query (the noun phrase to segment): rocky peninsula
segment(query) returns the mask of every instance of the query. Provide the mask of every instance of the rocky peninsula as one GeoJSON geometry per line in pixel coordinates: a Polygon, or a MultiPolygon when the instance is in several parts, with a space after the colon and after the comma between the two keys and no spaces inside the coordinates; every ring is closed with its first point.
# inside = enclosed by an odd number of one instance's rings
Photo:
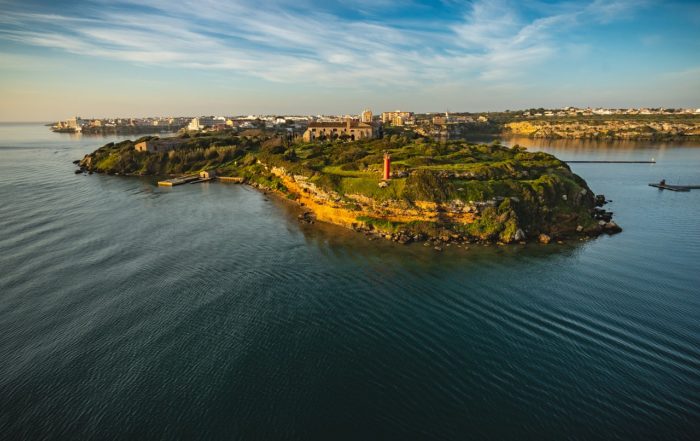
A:
{"type": "Polygon", "coordinates": [[[573,173],[566,164],[550,154],[529,152],[520,147],[508,148],[495,143],[487,145],[455,141],[440,143],[426,138],[395,135],[381,139],[355,141],[293,142],[284,137],[259,131],[184,134],[176,139],[159,140],[149,137],[105,145],[76,162],[83,172],[146,176],[186,176],[205,170],[213,171],[219,176],[235,176],[250,185],[277,193],[299,204],[304,211],[299,217],[301,222],[325,221],[363,232],[372,238],[381,237],[402,243],[422,242],[439,248],[449,242],[519,243],[583,238],[622,231],[611,219],[612,214],[600,208],[606,202],[603,196],[596,196],[583,179],[573,173]],[[145,141],[160,142],[173,147],[167,151],[139,151],[134,146],[145,141]],[[392,169],[390,179],[382,179],[384,153],[391,155],[392,169]]]}
{"type": "Polygon", "coordinates": [[[692,115],[680,117],[664,117],[662,114],[644,117],[586,117],[533,119],[507,122],[503,125],[503,134],[536,138],[557,139],[595,139],[618,140],[671,140],[700,139],[700,117],[692,115]]]}

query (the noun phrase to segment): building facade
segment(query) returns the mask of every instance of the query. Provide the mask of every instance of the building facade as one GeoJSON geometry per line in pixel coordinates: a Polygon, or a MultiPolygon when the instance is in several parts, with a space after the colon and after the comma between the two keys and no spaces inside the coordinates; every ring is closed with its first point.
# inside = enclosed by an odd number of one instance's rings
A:
{"type": "Polygon", "coordinates": [[[371,124],[372,122],[373,115],[371,110],[370,109],[366,109],[362,112],[360,120],[363,123],[371,124]]]}
{"type": "Polygon", "coordinates": [[[327,122],[315,122],[309,123],[308,127],[302,137],[305,142],[310,142],[316,140],[331,140],[340,138],[344,138],[351,140],[370,139],[374,137],[373,128],[371,124],[349,119],[345,121],[327,122]]]}
{"type": "Polygon", "coordinates": [[[199,131],[207,127],[211,127],[220,122],[213,117],[197,117],[192,119],[187,127],[187,130],[192,131],[199,131]]]}
{"type": "Polygon", "coordinates": [[[432,121],[433,125],[443,125],[447,124],[452,121],[451,120],[450,114],[446,112],[444,115],[437,115],[433,116],[432,121]]]}
{"type": "Polygon", "coordinates": [[[155,153],[166,152],[171,150],[175,148],[179,145],[183,143],[184,141],[180,139],[155,139],[141,142],[134,145],[134,150],[141,152],[148,152],[155,153]]]}
{"type": "Polygon", "coordinates": [[[397,110],[390,112],[383,112],[381,118],[383,123],[386,124],[388,123],[394,125],[402,126],[402,125],[410,123],[414,121],[414,113],[397,110]]]}

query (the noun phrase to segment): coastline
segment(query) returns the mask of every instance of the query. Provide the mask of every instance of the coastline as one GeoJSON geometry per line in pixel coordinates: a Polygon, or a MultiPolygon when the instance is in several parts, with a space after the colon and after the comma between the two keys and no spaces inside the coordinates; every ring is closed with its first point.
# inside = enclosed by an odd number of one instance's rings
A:
{"type": "MultiPolygon", "coordinates": [[[[419,209],[382,217],[384,224],[358,220],[358,212],[344,208],[339,204],[333,204],[328,198],[318,199],[310,195],[308,190],[299,186],[292,176],[287,175],[279,169],[273,172],[282,179],[285,187],[277,188],[245,179],[232,183],[211,179],[212,183],[231,185],[244,185],[262,193],[265,197],[273,197],[277,200],[294,209],[299,224],[314,225],[317,221],[364,235],[369,241],[382,239],[404,245],[416,243],[434,247],[438,251],[443,251],[445,246],[456,245],[466,246],[471,245],[524,245],[530,243],[537,243],[545,245],[552,243],[560,244],[590,240],[604,234],[616,234],[623,230],[611,220],[612,214],[598,208],[600,213],[610,215],[609,221],[598,221],[595,227],[582,230],[563,229],[555,234],[540,234],[533,238],[524,237],[509,241],[477,237],[456,233],[447,229],[436,228],[433,232],[423,230],[419,232],[414,231],[408,226],[413,222],[438,222],[438,211],[434,203],[418,202],[419,209]],[[404,226],[396,229],[394,225],[404,226]]],[[[479,219],[474,213],[461,213],[461,216],[454,216],[453,220],[465,222],[473,222],[479,219]]],[[[376,212],[365,211],[361,214],[378,216],[376,212]]],[[[144,177],[140,175],[121,175],[127,177],[144,177]]],[[[605,205],[604,196],[598,195],[603,201],[599,206],[605,205]]]]}
{"type": "Polygon", "coordinates": [[[590,120],[585,117],[575,119],[557,120],[536,119],[523,121],[513,121],[503,124],[502,136],[523,136],[535,139],[544,139],[551,140],[564,139],[618,141],[672,141],[695,140],[700,139],[700,119],[690,117],[684,121],[668,121],[661,118],[657,120],[626,120],[604,119],[590,120]]]}
{"type": "Polygon", "coordinates": [[[196,180],[200,182],[218,177],[239,179],[250,185],[295,201],[304,209],[299,221],[309,223],[317,220],[341,226],[370,236],[387,238],[403,244],[430,241],[438,243],[514,243],[539,242],[544,243],[618,233],[622,230],[612,219],[613,214],[601,208],[606,203],[605,196],[594,194],[583,179],[573,173],[566,163],[549,154],[527,151],[523,148],[460,142],[439,143],[423,138],[396,137],[358,141],[336,141],[285,145],[277,135],[259,135],[255,138],[234,133],[218,134],[164,139],[145,137],[138,140],[109,143],[75,162],[79,168],[76,172],[147,176],[173,176],[172,185],[196,180]],[[394,170],[390,173],[385,167],[382,179],[382,156],[387,168],[388,156],[393,156],[394,170]],[[172,146],[165,151],[137,150],[149,146],[172,146]]]}

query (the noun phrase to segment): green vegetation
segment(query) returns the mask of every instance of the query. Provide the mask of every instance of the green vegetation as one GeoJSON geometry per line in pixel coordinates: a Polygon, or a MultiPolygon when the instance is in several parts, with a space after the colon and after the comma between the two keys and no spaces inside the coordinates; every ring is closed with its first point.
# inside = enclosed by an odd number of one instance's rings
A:
{"type": "Polygon", "coordinates": [[[295,197],[284,186],[281,178],[271,172],[274,167],[283,168],[288,176],[302,176],[320,192],[333,195],[333,201],[342,207],[359,211],[357,221],[369,228],[385,231],[413,231],[430,236],[444,230],[485,240],[513,241],[520,229],[531,236],[556,229],[565,232],[575,230],[578,225],[592,229],[593,194],[582,179],[571,172],[566,164],[549,154],[528,152],[520,147],[508,148],[498,144],[478,145],[462,141],[438,142],[406,132],[379,139],[349,142],[339,140],[317,143],[289,142],[277,134],[258,131],[238,134],[231,132],[183,136],[181,144],[167,152],[139,152],[134,149],[135,143],[153,138],[147,136],[138,140],[105,145],[83,159],[80,165],[87,170],[111,174],[150,175],[187,175],[206,169],[216,169],[219,175],[244,177],[248,182],[295,197]],[[388,219],[384,207],[415,208],[426,202],[436,204],[438,222],[420,221],[401,223],[388,219]],[[391,153],[394,176],[388,185],[380,184],[384,151],[391,153]],[[475,221],[451,224],[450,216],[474,212],[475,221]],[[357,201],[373,201],[363,205],[357,201]]]}

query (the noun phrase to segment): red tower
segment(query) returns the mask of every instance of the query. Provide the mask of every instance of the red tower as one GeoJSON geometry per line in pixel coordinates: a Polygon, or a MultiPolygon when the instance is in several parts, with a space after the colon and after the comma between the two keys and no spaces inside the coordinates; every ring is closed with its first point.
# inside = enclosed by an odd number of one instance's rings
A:
{"type": "Polygon", "coordinates": [[[384,174],[383,179],[385,180],[389,180],[391,176],[390,166],[391,164],[391,158],[389,153],[388,152],[384,152],[384,174]]]}

